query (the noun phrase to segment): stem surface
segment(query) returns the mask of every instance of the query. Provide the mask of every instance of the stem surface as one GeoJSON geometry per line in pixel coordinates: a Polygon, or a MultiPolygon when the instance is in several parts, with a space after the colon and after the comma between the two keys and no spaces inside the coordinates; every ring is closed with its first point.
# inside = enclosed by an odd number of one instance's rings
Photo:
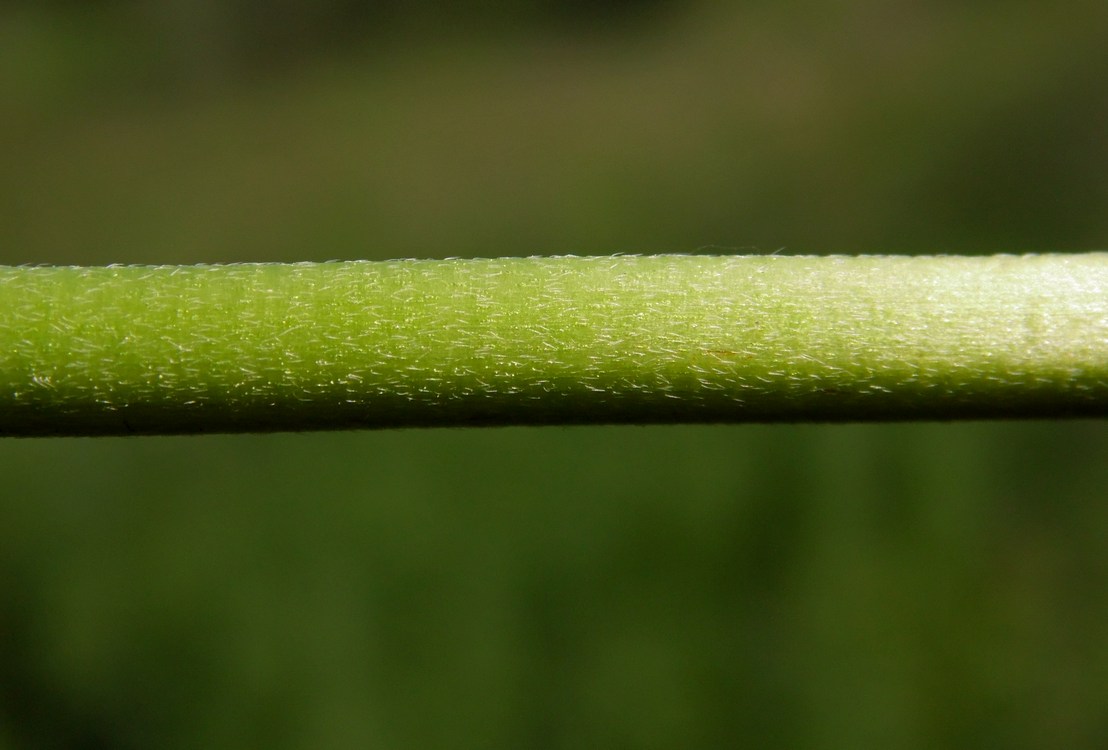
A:
{"type": "Polygon", "coordinates": [[[1108,415],[1108,252],[1074,255],[963,257],[785,257],[632,256],[189,266],[0,267],[0,435],[92,435],[222,432],[445,425],[931,419],[1108,415]]]}

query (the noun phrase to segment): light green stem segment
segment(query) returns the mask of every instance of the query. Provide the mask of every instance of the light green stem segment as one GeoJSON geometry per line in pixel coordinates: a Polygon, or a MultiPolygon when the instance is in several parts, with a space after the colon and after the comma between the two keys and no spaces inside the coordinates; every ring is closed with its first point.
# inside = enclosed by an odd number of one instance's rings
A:
{"type": "Polygon", "coordinates": [[[927,419],[1006,417],[1105,416],[1108,412],[1108,252],[1077,255],[966,257],[736,257],[668,256],[119,267],[0,267],[0,435],[99,435],[445,425],[927,419]]]}

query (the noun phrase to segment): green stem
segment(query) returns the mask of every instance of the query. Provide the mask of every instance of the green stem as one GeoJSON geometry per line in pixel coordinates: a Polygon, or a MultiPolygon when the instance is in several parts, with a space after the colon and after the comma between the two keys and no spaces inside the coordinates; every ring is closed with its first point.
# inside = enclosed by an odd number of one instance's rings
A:
{"type": "Polygon", "coordinates": [[[0,267],[0,435],[99,435],[443,425],[927,419],[1108,415],[1108,252],[1077,255],[966,257],[617,257],[126,267],[0,267]]]}

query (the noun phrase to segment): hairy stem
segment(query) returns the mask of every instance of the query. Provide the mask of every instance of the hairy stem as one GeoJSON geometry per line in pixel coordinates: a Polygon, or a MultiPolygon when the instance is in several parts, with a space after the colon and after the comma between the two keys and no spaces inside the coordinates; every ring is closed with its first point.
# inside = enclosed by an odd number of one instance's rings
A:
{"type": "Polygon", "coordinates": [[[100,435],[444,425],[926,419],[1108,415],[1108,252],[1077,255],[966,257],[733,257],[675,256],[260,264],[212,266],[0,267],[0,435],[100,435]]]}

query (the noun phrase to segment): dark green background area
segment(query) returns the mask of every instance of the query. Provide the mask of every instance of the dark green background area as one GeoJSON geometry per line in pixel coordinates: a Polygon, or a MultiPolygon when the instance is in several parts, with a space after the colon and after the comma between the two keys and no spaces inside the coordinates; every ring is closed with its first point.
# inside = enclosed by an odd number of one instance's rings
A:
{"type": "MultiPolygon", "coordinates": [[[[0,748],[61,747],[891,747],[1104,747],[1108,742],[1108,425],[1087,421],[1058,423],[505,429],[139,439],[4,440],[0,451],[0,748]]],[[[1108,248],[1108,5],[1031,3],[491,2],[10,2],[0,8],[0,263],[198,262],[633,252],[1017,252],[1108,248]]]]}

